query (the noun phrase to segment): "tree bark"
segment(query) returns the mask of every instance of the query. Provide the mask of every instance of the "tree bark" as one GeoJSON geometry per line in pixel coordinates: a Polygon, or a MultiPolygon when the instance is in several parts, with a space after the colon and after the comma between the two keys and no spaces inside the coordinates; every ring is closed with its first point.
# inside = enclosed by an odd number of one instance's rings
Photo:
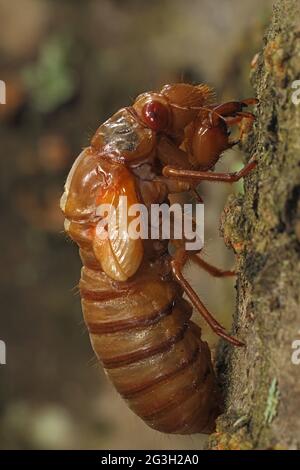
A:
{"type": "Polygon", "coordinates": [[[240,349],[222,345],[218,353],[217,367],[222,384],[226,403],[225,412],[218,420],[216,433],[211,437],[209,447],[215,449],[300,449],[300,366],[292,363],[292,343],[300,337],[300,311],[299,307],[300,285],[300,106],[293,103],[292,96],[295,91],[292,87],[293,82],[300,79],[300,0],[277,0],[274,6],[271,22],[264,39],[264,46],[253,69],[252,83],[260,101],[257,111],[257,121],[243,148],[248,156],[255,154],[259,165],[245,181],[245,194],[238,197],[230,197],[222,217],[222,231],[226,244],[235,250],[237,258],[237,309],[234,320],[234,333],[246,342],[246,347],[240,349]]]}

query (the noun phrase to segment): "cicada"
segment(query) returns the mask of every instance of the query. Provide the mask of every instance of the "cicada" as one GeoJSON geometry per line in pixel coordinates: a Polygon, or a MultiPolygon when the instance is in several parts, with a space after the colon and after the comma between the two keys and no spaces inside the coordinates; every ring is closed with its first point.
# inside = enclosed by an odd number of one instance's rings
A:
{"type": "Polygon", "coordinates": [[[159,92],[148,92],[138,96],[131,106],[121,109],[99,127],[92,139],[89,147],[85,148],[75,161],[67,179],[61,205],[65,218],[65,230],[78,245],[83,266],[79,285],[84,318],[94,350],[112,383],[131,409],[151,427],[161,432],[182,434],[209,433],[214,430],[216,418],[222,410],[222,399],[219,391],[208,345],[201,338],[201,330],[191,319],[193,308],[200,313],[217,334],[234,345],[241,346],[242,342],[228,334],[205,307],[184,276],[183,267],[188,259],[215,277],[232,276],[232,271],[224,271],[209,264],[196,252],[187,252],[182,244],[175,242],[175,250],[170,250],[170,240],[144,240],[140,237],[129,237],[124,231],[123,222],[128,223],[130,216],[118,209],[121,198],[125,196],[129,205],[143,203],[147,208],[153,204],[169,203],[170,195],[190,191],[201,200],[196,188],[201,181],[234,182],[248,175],[257,163],[253,157],[239,173],[217,173],[212,170],[223,152],[239,142],[230,138],[230,127],[246,120],[252,122],[254,118],[253,113],[245,112],[244,107],[258,103],[255,99],[228,102],[223,104],[215,104],[213,90],[208,86],[179,83],[164,86],[159,92]],[[110,237],[100,237],[99,225],[103,219],[98,210],[99,204],[105,204],[119,212],[110,237]]]}

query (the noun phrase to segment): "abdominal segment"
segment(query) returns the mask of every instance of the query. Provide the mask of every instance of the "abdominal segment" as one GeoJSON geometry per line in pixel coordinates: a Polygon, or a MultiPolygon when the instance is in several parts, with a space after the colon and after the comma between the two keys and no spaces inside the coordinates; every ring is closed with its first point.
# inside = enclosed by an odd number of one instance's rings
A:
{"type": "MultiPolygon", "coordinates": [[[[213,432],[215,419],[220,411],[218,406],[220,399],[209,351],[207,344],[201,340],[198,327],[190,320],[192,309],[188,302],[183,299],[176,283],[172,281],[163,281],[146,267],[132,281],[125,283],[113,283],[101,270],[95,270],[85,266],[82,271],[80,286],[84,318],[88,328],[92,345],[108,376],[120,394],[127,402],[130,408],[151,427],[159,431],[169,433],[188,434],[200,432],[206,433],[213,432]]],[[[88,258],[82,254],[82,259],[88,258]]]]}

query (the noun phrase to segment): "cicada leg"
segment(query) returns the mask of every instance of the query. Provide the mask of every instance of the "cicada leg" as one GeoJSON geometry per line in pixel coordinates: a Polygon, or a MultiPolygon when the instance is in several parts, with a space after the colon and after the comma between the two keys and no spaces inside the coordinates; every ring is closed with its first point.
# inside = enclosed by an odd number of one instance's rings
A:
{"type": "Polygon", "coordinates": [[[205,181],[225,182],[232,183],[239,181],[242,178],[248,175],[257,165],[257,161],[253,158],[252,158],[247,165],[244,166],[239,172],[233,173],[217,173],[205,171],[189,170],[179,169],[174,167],[166,166],[164,167],[162,172],[165,177],[174,178],[178,178],[184,181],[188,180],[196,182],[205,181]]]}
{"type": "Polygon", "coordinates": [[[236,275],[235,271],[229,270],[224,270],[220,269],[205,261],[200,257],[196,254],[191,254],[190,256],[193,261],[200,267],[211,275],[211,276],[220,278],[225,277],[231,277],[236,275]]]}
{"type": "MultiPolygon", "coordinates": [[[[251,99],[246,99],[242,101],[234,101],[228,102],[218,105],[213,108],[213,111],[224,117],[234,116],[238,114],[243,112],[243,108],[249,106],[258,104],[259,102],[258,100],[254,98],[249,98],[251,99]]],[[[249,114],[251,113],[246,113],[249,114]]]]}
{"type": "Polygon", "coordinates": [[[183,247],[176,252],[175,256],[171,262],[171,266],[172,272],[175,278],[182,288],[190,300],[193,305],[209,325],[214,332],[219,336],[223,338],[233,345],[241,347],[246,345],[228,334],[223,326],[215,319],[202,302],[199,297],[187,281],[184,276],[182,271],[185,264],[189,256],[183,247]]]}

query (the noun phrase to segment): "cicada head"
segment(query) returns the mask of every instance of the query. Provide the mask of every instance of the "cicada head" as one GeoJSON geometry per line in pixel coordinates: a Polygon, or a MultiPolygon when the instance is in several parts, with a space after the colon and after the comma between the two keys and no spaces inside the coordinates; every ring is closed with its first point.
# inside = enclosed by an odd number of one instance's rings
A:
{"type": "Polygon", "coordinates": [[[149,92],[138,96],[133,106],[133,108],[141,121],[149,128],[155,132],[164,132],[167,134],[176,135],[183,131],[188,124],[195,119],[198,114],[200,109],[212,101],[213,93],[211,89],[205,85],[200,85],[194,86],[189,84],[179,83],[180,84],[165,85],[159,93],[153,92],[149,92]]]}

